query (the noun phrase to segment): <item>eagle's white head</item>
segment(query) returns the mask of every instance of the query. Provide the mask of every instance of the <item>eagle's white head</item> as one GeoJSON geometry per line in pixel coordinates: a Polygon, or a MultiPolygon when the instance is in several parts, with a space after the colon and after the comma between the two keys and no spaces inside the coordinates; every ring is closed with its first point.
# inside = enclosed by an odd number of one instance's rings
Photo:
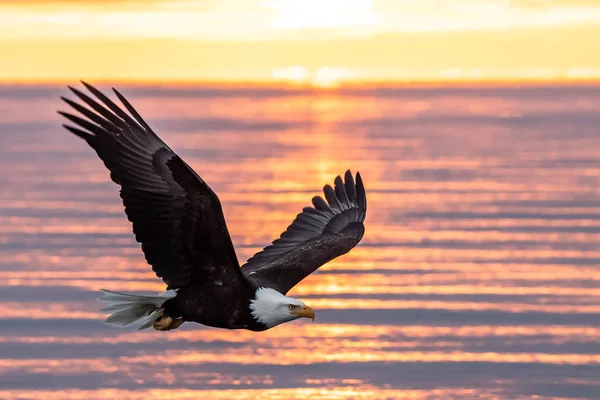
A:
{"type": "Polygon", "coordinates": [[[271,328],[282,323],[294,320],[303,317],[310,318],[314,321],[315,314],[311,307],[296,299],[288,297],[273,289],[261,287],[255,292],[255,297],[251,302],[250,307],[252,316],[258,321],[271,328]]]}

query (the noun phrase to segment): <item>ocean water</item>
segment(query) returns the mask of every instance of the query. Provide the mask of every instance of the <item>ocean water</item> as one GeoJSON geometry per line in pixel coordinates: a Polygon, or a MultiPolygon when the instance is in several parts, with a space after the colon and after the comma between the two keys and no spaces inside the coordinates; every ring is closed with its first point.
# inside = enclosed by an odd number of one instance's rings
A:
{"type": "Polygon", "coordinates": [[[261,333],[220,330],[187,323],[178,330],[133,332],[103,326],[97,290],[158,292],[165,289],[144,260],[125,217],[115,184],[94,152],[83,141],[61,128],[57,109],[67,110],[58,97],[69,93],[63,86],[0,86],[0,399],[394,399],[511,399],[600,398],[600,87],[410,88],[353,89],[339,92],[240,88],[119,86],[160,136],[198,172],[220,196],[232,238],[241,262],[277,237],[320,189],[348,168],[363,174],[369,203],[364,240],[353,251],[321,268],[290,292],[316,309],[316,321],[295,321],[261,333]]]}

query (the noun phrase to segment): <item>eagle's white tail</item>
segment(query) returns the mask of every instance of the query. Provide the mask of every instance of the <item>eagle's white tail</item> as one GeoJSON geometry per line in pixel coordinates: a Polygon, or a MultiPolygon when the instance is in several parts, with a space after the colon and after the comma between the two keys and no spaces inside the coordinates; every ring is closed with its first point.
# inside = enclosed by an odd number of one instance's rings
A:
{"type": "Polygon", "coordinates": [[[106,307],[101,309],[102,312],[107,312],[111,314],[104,322],[109,325],[117,327],[134,327],[138,330],[149,328],[153,324],[155,320],[163,315],[164,310],[161,306],[168,300],[176,296],[176,292],[172,289],[154,296],[120,293],[102,289],[104,296],[97,300],[106,303],[106,307]]]}

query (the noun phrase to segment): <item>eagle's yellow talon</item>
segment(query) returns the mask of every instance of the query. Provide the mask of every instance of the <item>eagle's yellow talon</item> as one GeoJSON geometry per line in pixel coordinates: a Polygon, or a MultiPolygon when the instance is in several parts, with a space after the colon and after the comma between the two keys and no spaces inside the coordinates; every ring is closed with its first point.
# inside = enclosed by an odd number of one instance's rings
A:
{"type": "Polygon", "coordinates": [[[184,322],[183,318],[178,318],[173,321],[174,322],[170,325],[169,329],[176,329],[180,327],[183,323],[184,322]]]}
{"type": "Polygon", "coordinates": [[[181,318],[174,319],[169,316],[163,316],[156,320],[153,324],[154,329],[161,331],[166,331],[176,329],[180,327],[183,323],[185,321],[181,318]]]}

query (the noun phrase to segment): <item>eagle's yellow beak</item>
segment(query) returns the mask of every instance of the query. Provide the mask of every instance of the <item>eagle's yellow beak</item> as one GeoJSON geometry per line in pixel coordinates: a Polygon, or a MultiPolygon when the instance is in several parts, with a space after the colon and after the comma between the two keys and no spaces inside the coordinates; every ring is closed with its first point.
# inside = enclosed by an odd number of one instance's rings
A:
{"type": "Polygon", "coordinates": [[[300,317],[311,318],[314,322],[315,317],[315,313],[313,309],[311,307],[307,306],[303,306],[303,307],[296,311],[295,309],[292,313],[300,317]]]}

